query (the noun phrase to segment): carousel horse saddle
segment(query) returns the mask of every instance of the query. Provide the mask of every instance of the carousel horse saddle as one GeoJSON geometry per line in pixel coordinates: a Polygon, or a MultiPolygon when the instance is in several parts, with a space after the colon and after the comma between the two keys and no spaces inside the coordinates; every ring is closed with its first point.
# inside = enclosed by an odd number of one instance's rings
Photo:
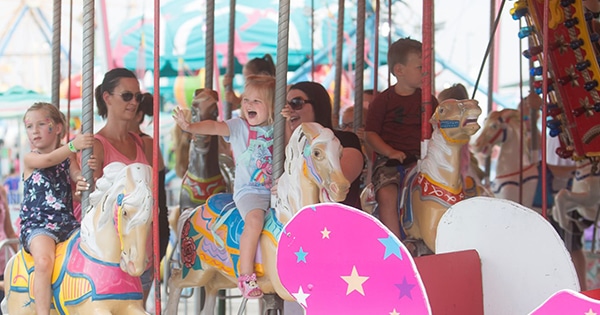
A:
{"type": "MultiPolygon", "coordinates": [[[[80,234],[78,230],[70,238],[56,245],[56,257],[52,277],[53,299],[53,307],[59,310],[64,310],[65,306],[78,304],[87,299],[98,300],[112,299],[125,300],[141,300],[143,296],[140,278],[131,276],[121,270],[119,264],[103,262],[94,258],[83,252],[80,246],[80,234]]],[[[29,294],[34,301],[32,282],[35,276],[34,260],[32,255],[22,250],[16,254],[14,263],[10,272],[10,290],[29,294]]]]}
{"type": "MultiPolygon", "coordinates": [[[[220,193],[210,197],[205,204],[193,210],[185,221],[180,236],[182,271],[184,278],[191,270],[202,270],[201,260],[220,269],[232,277],[239,277],[239,251],[240,239],[244,226],[244,222],[234,202],[230,193],[220,193]]],[[[273,244],[277,244],[277,240],[283,229],[283,224],[276,218],[274,209],[269,209],[265,215],[265,222],[261,236],[269,238],[273,244]]],[[[260,245],[256,257],[255,271],[258,277],[264,275],[260,245]]]]}

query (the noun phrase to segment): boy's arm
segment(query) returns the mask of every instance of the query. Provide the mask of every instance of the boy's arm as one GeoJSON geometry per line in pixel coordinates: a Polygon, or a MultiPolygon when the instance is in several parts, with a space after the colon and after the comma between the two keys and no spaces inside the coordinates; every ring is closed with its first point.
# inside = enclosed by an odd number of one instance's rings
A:
{"type": "Polygon", "coordinates": [[[386,157],[389,159],[396,159],[402,163],[406,157],[406,154],[403,152],[395,149],[383,141],[381,137],[375,132],[371,131],[366,131],[366,136],[367,142],[372,149],[377,153],[386,157]]]}

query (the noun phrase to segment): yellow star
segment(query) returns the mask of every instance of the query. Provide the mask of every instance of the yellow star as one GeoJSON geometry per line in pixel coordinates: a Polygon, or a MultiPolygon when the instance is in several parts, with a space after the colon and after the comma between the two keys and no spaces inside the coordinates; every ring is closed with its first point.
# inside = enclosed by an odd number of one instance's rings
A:
{"type": "Polygon", "coordinates": [[[597,315],[597,313],[593,312],[593,311],[590,307],[589,311],[584,314],[585,315],[597,315]]]}
{"type": "Polygon", "coordinates": [[[392,312],[389,313],[389,315],[399,315],[401,314],[397,312],[395,308],[394,308],[392,312]]]}
{"type": "Polygon", "coordinates": [[[325,239],[325,238],[329,239],[329,234],[330,236],[331,231],[329,231],[326,227],[321,231],[322,235],[322,238],[325,239]]]}
{"type": "Polygon", "coordinates": [[[369,277],[361,276],[360,277],[356,269],[356,265],[355,267],[354,265],[350,276],[341,276],[341,278],[348,284],[347,293],[345,294],[349,295],[352,291],[357,291],[364,296],[364,291],[362,285],[369,277]]]}

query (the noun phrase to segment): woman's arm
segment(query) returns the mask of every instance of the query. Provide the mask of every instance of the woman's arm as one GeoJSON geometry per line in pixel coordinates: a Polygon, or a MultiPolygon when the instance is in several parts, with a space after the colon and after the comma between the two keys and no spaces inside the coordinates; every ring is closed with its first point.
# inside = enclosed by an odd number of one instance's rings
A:
{"type": "Polygon", "coordinates": [[[345,147],[342,151],[342,157],[340,163],[344,174],[347,180],[351,183],[358,178],[361,174],[363,169],[364,163],[364,159],[363,155],[361,151],[355,148],[351,147],[345,147]]]}
{"type": "MultiPolygon", "coordinates": [[[[11,220],[9,208],[7,195],[5,190],[4,187],[0,187],[0,194],[2,195],[2,199],[4,204],[5,214],[5,219],[3,225],[4,231],[8,239],[13,239],[17,238],[17,236],[12,225],[12,220],[11,220]]],[[[12,244],[11,246],[15,252],[19,251],[18,250],[17,244],[12,244]]]]}

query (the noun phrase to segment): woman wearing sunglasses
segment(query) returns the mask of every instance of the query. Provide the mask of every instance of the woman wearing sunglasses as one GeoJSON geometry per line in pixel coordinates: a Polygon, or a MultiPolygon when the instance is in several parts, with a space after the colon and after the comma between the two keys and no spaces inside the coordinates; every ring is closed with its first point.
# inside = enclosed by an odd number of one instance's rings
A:
{"type": "Polygon", "coordinates": [[[314,82],[299,82],[290,87],[287,94],[287,103],[284,107],[281,113],[286,119],[286,144],[292,133],[301,123],[308,122],[316,122],[327,128],[332,130],[344,148],[341,163],[342,169],[347,179],[352,183],[348,194],[343,203],[354,207],[360,209],[360,176],[362,172],[364,164],[364,157],[361,150],[361,144],[359,139],[354,133],[340,130],[334,130],[332,122],[332,107],[330,95],[327,91],[321,84],[314,82]]]}
{"type": "MultiPolygon", "coordinates": [[[[94,170],[94,179],[100,178],[103,174],[104,167],[113,162],[121,162],[127,165],[134,163],[140,163],[152,165],[153,157],[152,146],[145,145],[143,140],[138,133],[128,131],[131,123],[136,117],[139,105],[143,98],[140,88],[138,79],[132,71],[122,68],[111,69],[106,73],[102,82],[95,90],[95,96],[98,113],[105,120],[105,124],[95,135],[93,154],[99,166],[94,170]]],[[[153,279],[153,268],[149,267],[141,277],[144,294],[144,303],[148,295],[153,279]]],[[[160,231],[160,234],[167,233],[168,231],[160,231]]]]}

